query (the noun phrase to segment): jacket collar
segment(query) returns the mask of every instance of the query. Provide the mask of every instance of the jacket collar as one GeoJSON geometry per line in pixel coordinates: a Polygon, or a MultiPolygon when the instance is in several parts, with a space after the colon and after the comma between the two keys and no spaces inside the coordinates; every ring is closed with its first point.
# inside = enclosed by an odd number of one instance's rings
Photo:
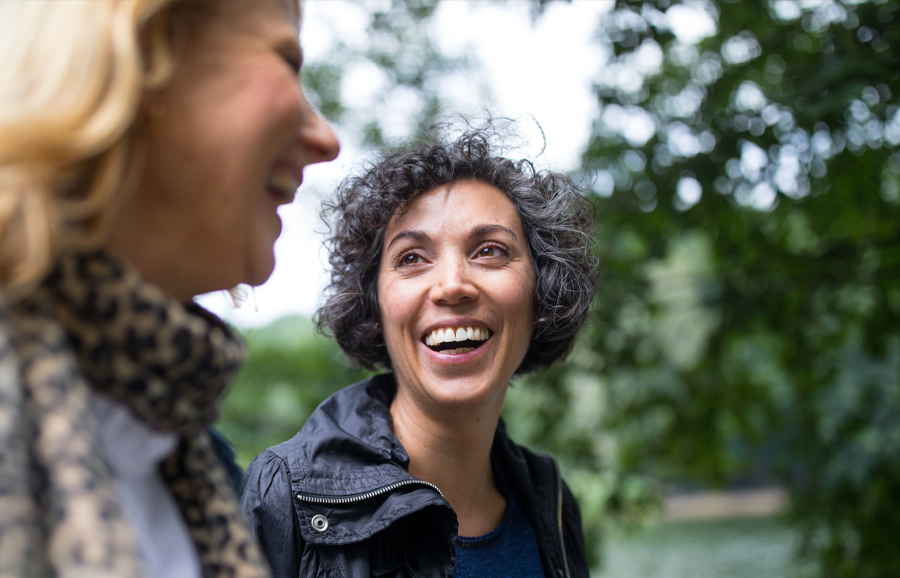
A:
{"type": "Polygon", "coordinates": [[[318,407],[295,437],[271,449],[286,459],[292,472],[292,481],[299,492],[328,497],[345,497],[377,490],[388,484],[413,478],[408,472],[409,456],[393,433],[389,406],[396,392],[396,382],[391,374],[376,376],[341,390],[330,397],[318,407]]]}
{"type": "Polygon", "coordinates": [[[2,564],[8,575],[131,576],[140,574],[141,561],[132,536],[133,526],[120,502],[114,478],[96,446],[97,419],[88,406],[90,389],[99,390],[118,400],[153,429],[177,433],[182,440],[158,470],[180,510],[206,576],[266,577],[268,573],[261,555],[242,522],[233,491],[213,453],[205,429],[216,417],[218,397],[239,361],[243,346],[224,325],[210,314],[175,302],[141,278],[135,269],[109,254],[99,252],[61,256],[53,272],[31,293],[19,297],[9,309],[0,306],[0,366],[0,415],[6,416],[0,432],[0,474],[5,502],[16,506],[0,508],[0,527],[4,536],[27,536],[27,548],[4,548],[2,564]]]}
{"type": "Polygon", "coordinates": [[[54,317],[62,324],[77,355],[79,366],[95,389],[130,407],[135,414],[155,430],[190,435],[206,430],[218,417],[220,399],[243,357],[245,345],[222,321],[196,304],[181,304],[141,277],[137,270],[107,251],[66,254],[34,294],[21,305],[39,304],[51,310],[54,317]]]}
{"type": "Polygon", "coordinates": [[[563,553],[560,547],[559,537],[562,509],[561,480],[556,462],[552,455],[535,453],[514,443],[507,435],[505,424],[501,418],[496,431],[491,453],[492,466],[498,488],[505,496],[514,493],[535,534],[546,576],[557,576],[556,569],[564,568],[563,553]]]}
{"type": "Polygon", "coordinates": [[[398,521],[411,521],[425,516],[430,523],[413,522],[418,531],[428,534],[433,533],[439,543],[456,534],[457,522],[453,511],[436,488],[412,476],[408,471],[409,457],[393,433],[389,407],[397,389],[393,375],[379,375],[339,391],[320,405],[295,437],[269,450],[283,459],[287,467],[301,535],[308,543],[328,545],[347,545],[400,530],[404,525],[398,521]],[[328,531],[318,532],[313,529],[312,519],[319,514],[328,520],[328,531]]]}

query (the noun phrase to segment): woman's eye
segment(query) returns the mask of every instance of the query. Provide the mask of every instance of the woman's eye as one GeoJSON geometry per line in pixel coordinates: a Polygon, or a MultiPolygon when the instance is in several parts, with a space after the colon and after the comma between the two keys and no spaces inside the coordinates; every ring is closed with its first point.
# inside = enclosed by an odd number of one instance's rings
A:
{"type": "Polygon", "coordinates": [[[282,52],[280,55],[282,60],[293,70],[295,75],[300,76],[300,69],[303,65],[300,59],[294,54],[290,54],[287,52],[282,52]]]}
{"type": "Polygon", "coordinates": [[[478,256],[488,258],[498,257],[503,255],[503,251],[500,247],[492,246],[486,246],[481,248],[478,252],[478,256]]]}
{"type": "Polygon", "coordinates": [[[403,255],[398,259],[398,265],[401,266],[418,264],[420,261],[420,256],[414,253],[403,255]]]}
{"type": "Polygon", "coordinates": [[[282,55],[283,60],[284,60],[297,76],[299,76],[301,68],[301,64],[299,60],[292,56],[286,55],[282,55]]]}

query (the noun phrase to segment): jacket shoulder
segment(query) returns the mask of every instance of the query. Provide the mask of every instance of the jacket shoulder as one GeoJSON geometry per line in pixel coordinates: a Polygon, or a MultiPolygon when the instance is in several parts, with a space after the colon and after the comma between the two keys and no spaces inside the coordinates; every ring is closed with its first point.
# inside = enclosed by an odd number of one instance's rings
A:
{"type": "Polygon", "coordinates": [[[241,508],[250,531],[261,548],[271,567],[275,578],[292,578],[298,576],[300,561],[300,554],[304,549],[294,513],[291,487],[287,472],[285,461],[270,450],[265,450],[250,463],[243,479],[244,490],[240,500],[241,508]]]}
{"type": "Polygon", "coordinates": [[[345,387],[326,398],[313,412],[298,432],[291,438],[277,445],[269,447],[266,451],[283,459],[291,470],[305,471],[313,465],[315,451],[322,440],[347,439],[371,445],[373,434],[384,428],[382,424],[377,423],[381,417],[381,422],[393,395],[391,376],[377,375],[365,380],[345,387]]]}

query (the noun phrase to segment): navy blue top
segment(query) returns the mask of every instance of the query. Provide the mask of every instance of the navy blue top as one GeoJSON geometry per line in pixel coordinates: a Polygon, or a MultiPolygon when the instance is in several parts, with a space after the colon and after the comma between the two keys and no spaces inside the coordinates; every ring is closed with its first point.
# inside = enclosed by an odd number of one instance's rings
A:
{"type": "Polygon", "coordinates": [[[542,566],[535,534],[512,493],[507,499],[507,508],[503,519],[498,527],[490,533],[477,537],[468,537],[458,536],[455,543],[456,557],[454,578],[544,578],[542,566]]]}

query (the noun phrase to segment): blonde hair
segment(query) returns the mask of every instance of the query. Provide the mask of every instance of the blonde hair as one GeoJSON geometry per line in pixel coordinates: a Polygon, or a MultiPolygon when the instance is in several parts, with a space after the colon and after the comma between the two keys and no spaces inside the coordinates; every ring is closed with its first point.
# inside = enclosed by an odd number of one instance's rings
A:
{"type": "Polygon", "coordinates": [[[171,38],[175,0],[9,0],[0,2],[0,288],[19,293],[39,282],[52,266],[59,252],[71,249],[101,246],[120,200],[135,177],[142,124],[140,111],[143,94],[163,87],[175,66],[171,38]]]}

